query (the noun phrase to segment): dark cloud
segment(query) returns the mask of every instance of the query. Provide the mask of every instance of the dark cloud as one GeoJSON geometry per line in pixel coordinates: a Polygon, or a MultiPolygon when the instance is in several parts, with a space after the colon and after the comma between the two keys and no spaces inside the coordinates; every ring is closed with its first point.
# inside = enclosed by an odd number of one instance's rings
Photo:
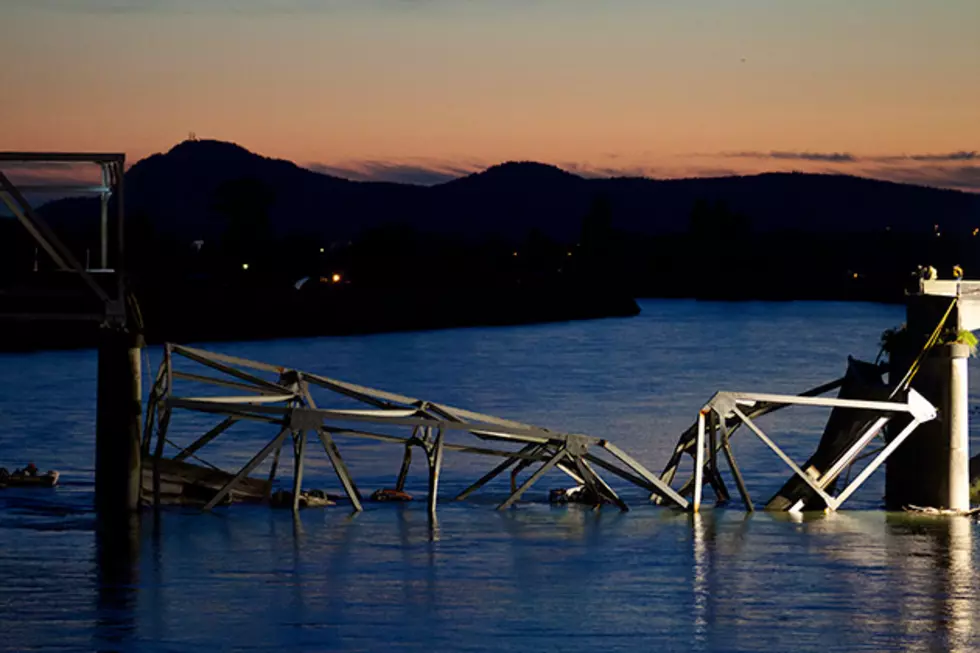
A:
{"type": "Polygon", "coordinates": [[[742,158],[788,160],[809,161],[831,163],[852,163],[865,161],[882,162],[897,162],[910,161],[939,163],[944,162],[965,162],[980,161],[980,152],[973,150],[963,150],[943,153],[919,153],[895,155],[857,155],[846,152],[832,152],[784,151],[754,151],[724,152],[721,156],[732,158],[742,158]]]}
{"type": "MultiPolygon", "coordinates": [[[[561,162],[556,164],[560,169],[588,178],[624,177],[634,177],[645,176],[647,173],[647,168],[640,166],[617,166],[595,165],[577,162],[561,162]]],[[[616,158],[613,156],[605,155],[609,158],[616,158]]]]}
{"type": "Polygon", "coordinates": [[[834,152],[824,153],[820,152],[770,151],[766,152],[758,151],[743,151],[739,152],[723,153],[724,157],[739,158],[769,159],[843,163],[851,163],[857,161],[858,157],[850,153],[842,152],[834,152]]]}
{"type": "Polygon", "coordinates": [[[696,177],[716,177],[739,176],[744,175],[745,172],[729,168],[717,167],[703,167],[690,170],[690,174],[685,174],[685,176],[696,177]]]}
{"type": "Polygon", "coordinates": [[[980,192],[980,166],[963,165],[955,166],[931,165],[921,166],[882,166],[865,169],[862,173],[870,177],[904,183],[974,192],[980,192]]]}
{"type": "Polygon", "coordinates": [[[898,156],[870,157],[878,161],[909,161],[932,162],[961,162],[980,161],[980,154],[976,151],[956,151],[947,153],[902,155],[898,156]]]}
{"type": "MultiPolygon", "coordinates": [[[[897,157],[886,159],[872,157],[857,157],[845,154],[835,155],[808,153],[807,157],[770,156],[770,153],[761,153],[769,161],[801,161],[813,164],[797,168],[801,172],[838,174],[842,172],[891,181],[980,193],[980,165],[971,165],[972,159],[962,156],[957,159],[897,157]],[[950,165],[949,161],[959,161],[962,165],[950,165]],[[843,171],[841,164],[848,166],[843,171]]],[[[385,181],[430,186],[442,183],[486,169],[486,164],[474,162],[406,162],[369,160],[335,164],[313,164],[306,166],[315,171],[357,181],[385,181]]],[[[757,173],[724,166],[674,165],[670,166],[595,164],[571,161],[557,163],[558,167],[586,178],[605,178],[626,177],[658,179],[692,178],[736,176],[757,173]]],[[[729,157],[750,153],[733,153],[723,155],[729,157]]]]}
{"type": "MultiPolygon", "coordinates": [[[[980,163],[980,152],[973,150],[961,150],[943,153],[919,153],[896,155],[877,154],[857,155],[848,152],[758,151],[725,152],[714,155],[729,158],[742,158],[769,161],[786,161],[809,162],[815,165],[801,166],[801,171],[835,174],[855,174],[884,180],[980,193],[980,165],[970,165],[975,162],[980,163]]],[[[699,176],[708,176],[703,172],[694,172],[699,176]]],[[[694,156],[713,156],[708,153],[694,156]]]]}
{"type": "Polygon", "coordinates": [[[308,164],[308,168],[314,171],[356,181],[385,181],[429,186],[447,182],[467,175],[482,169],[480,166],[463,164],[387,162],[383,161],[357,161],[344,164],[308,164]]]}
{"type": "Polygon", "coordinates": [[[576,171],[583,176],[613,178],[619,177],[636,178],[645,178],[654,180],[737,176],[745,173],[730,168],[716,167],[695,167],[671,168],[667,169],[661,168],[638,166],[628,167],[603,166],[603,167],[586,168],[576,171]]]}

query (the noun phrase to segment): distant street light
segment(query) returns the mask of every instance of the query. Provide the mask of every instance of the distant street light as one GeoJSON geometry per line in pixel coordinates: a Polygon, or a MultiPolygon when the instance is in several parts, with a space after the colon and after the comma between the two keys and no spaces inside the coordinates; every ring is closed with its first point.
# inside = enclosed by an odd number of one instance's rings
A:
{"type": "Polygon", "coordinates": [[[338,283],[340,282],[342,278],[340,274],[338,273],[334,273],[331,278],[332,282],[334,283],[338,283]]]}
{"type": "Polygon", "coordinates": [[[242,269],[244,270],[248,270],[249,268],[249,264],[247,263],[243,263],[242,265],[242,269]]]}

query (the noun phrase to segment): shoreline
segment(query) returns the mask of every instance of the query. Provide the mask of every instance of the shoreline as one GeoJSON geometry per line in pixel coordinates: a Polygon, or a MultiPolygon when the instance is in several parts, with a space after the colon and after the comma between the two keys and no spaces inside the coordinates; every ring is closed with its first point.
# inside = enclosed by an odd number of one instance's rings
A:
{"type": "MultiPolygon", "coordinates": [[[[853,298],[726,298],[682,296],[644,296],[632,298],[620,296],[598,302],[581,302],[575,305],[567,301],[547,308],[544,314],[539,309],[536,315],[514,310],[492,313],[488,308],[482,316],[471,313],[462,320],[458,311],[453,319],[403,320],[398,324],[391,321],[340,325],[326,321],[320,327],[290,328],[288,320],[280,320],[275,328],[263,329],[263,323],[252,321],[248,327],[228,330],[224,324],[211,324],[210,328],[190,328],[186,325],[173,324],[164,329],[149,327],[145,336],[146,345],[159,345],[165,342],[184,342],[205,343],[259,341],[300,338],[341,337],[391,333],[420,332],[448,329],[530,325],[585,320],[634,317],[642,311],[639,302],[664,300],[727,304],[814,302],[861,303],[893,306],[902,303],[897,300],[853,298]]],[[[97,347],[99,327],[93,324],[55,322],[35,323],[14,322],[7,324],[7,338],[0,342],[0,353],[14,353],[88,349],[97,347]]],[[[424,315],[441,315],[436,311],[425,311],[424,315]]],[[[212,306],[212,310],[219,310],[223,307],[212,306]]]]}

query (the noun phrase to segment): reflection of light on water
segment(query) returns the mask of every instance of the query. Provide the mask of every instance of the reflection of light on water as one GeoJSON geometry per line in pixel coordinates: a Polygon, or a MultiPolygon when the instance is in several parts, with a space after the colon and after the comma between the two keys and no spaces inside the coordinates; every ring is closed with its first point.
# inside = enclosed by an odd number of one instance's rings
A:
{"type": "Polygon", "coordinates": [[[434,514],[429,514],[429,520],[428,525],[430,542],[439,542],[440,538],[440,531],[437,516],[434,514]]]}
{"type": "Polygon", "coordinates": [[[846,615],[851,627],[857,631],[880,632],[891,630],[901,634],[902,650],[931,650],[968,651],[977,649],[972,621],[976,609],[973,561],[973,523],[969,518],[897,514],[839,512],[808,524],[810,534],[821,536],[822,555],[841,565],[836,573],[847,580],[858,604],[875,605],[883,600],[891,609],[859,610],[846,615]]]}
{"type": "Polygon", "coordinates": [[[949,522],[949,543],[947,602],[949,637],[948,645],[950,651],[964,651],[971,650],[971,639],[973,634],[972,621],[975,609],[974,600],[974,574],[972,558],[972,521],[966,517],[950,517],[949,522]]]}
{"type": "Polygon", "coordinates": [[[707,635],[707,615],[709,596],[708,579],[709,563],[706,542],[706,524],[703,516],[699,513],[692,514],[693,523],[694,568],[692,585],[694,604],[694,630],[696,642],[705,643],[707,635]]]}

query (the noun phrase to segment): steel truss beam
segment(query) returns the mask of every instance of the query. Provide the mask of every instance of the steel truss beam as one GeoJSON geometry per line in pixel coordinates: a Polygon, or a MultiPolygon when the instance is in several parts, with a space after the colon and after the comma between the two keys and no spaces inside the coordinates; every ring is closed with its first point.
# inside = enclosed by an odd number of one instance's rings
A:
{"type": "MultiPolygon", "coordinates": [[[[716,393],[700,411],[695,425],[682,435],[661,477],[662,482],[672,483],[683,454],[690,454],[694,460],[693,475],[677,490],[680,495],[693,494],[691,508],[695,513],[700,509],[705,478],[711,482],[720,501],[728,500],[717,464],[717,451],[721,449],[747,510],[755,510],[730,444],[730,435],[739,425],[743,425],[777,455],[824,503],[827,511],[836,511],[919,425],[936,418],[936,408],[914,390],[910,388],[906,402],[876,401],[820,397],[816,395],[838,387],[842,379],[799,395],[723,392],[716,393]],[[851,408],[878,412],[880,416],[862,431],[850,446],[821,475],[811,475],[800,468],[754,420],[764,414],[793,405],[851,408]],[[888,422],[902,413],[911,417],[909,425],[874,457],[848,486],[835,496],[827,490],[843,471],[869,455],[865,451],[888,422]]],[[[802,507],[800,502],[790,507],[790,511],[799,511],[802,507]]]]}
{"type": "Polygon", "coordinates": [[[596,470],[605,470],[683,510],[690,503],[623,450],[604,439],[581,434],[565,433],[477,412],[357,385],[315,374],[169,343],[148,402],[144,452],[154,460],[154,503],[159,504],[159,467],[168,443],[178,449],[173,458],[176,462],[201,455],[218,437],[227,438],[239,421],[255,421],[277,426],[279,431],[245,466],[238,470],[205,506],[208,511],[230,495],[263,462],[273,455],[269,484],[274,478],[285,438],[293,437],[293,506],[296,510],[306,457],[311,454],[306,439],[316,434],[354,510],[363,510],[362,497],[334,436],[372,440],[393,444],[404,449],[396,487],[402,490],[412,460],[411,448],[423,448],[428,464],[428,513],[435,514],[444,457],[451,453],[467,453],[505,459],[454,498],[462,500],[514,466],[511,493],[497,508],[506,509],[514,505],[526,491],[551,470],[562,471],[577,484],[587,487],[598,504],[609,503],[628,511],[628,505],[596,470]],[[221,418],[217,425],[185,445],[175,444],[166,436],[174,414],[182,411],[211,414],[221,418]],[[331,408],[318,406],[309,389],[314,386],[363,405],[358,408],[331,408]],[[191,394],[175,393],[174,380],[200,387],[232,389],[240,394],[216,396],[200,391],[191,394]],[[177,360],[207,368],[207,374],[175,369],[177,360]],[[535,468],[528,478],[518,485],[517,472],[528,467],[535,468]],[[152,438],[156,437],[156,446],[150,454],[152,438]]]}

